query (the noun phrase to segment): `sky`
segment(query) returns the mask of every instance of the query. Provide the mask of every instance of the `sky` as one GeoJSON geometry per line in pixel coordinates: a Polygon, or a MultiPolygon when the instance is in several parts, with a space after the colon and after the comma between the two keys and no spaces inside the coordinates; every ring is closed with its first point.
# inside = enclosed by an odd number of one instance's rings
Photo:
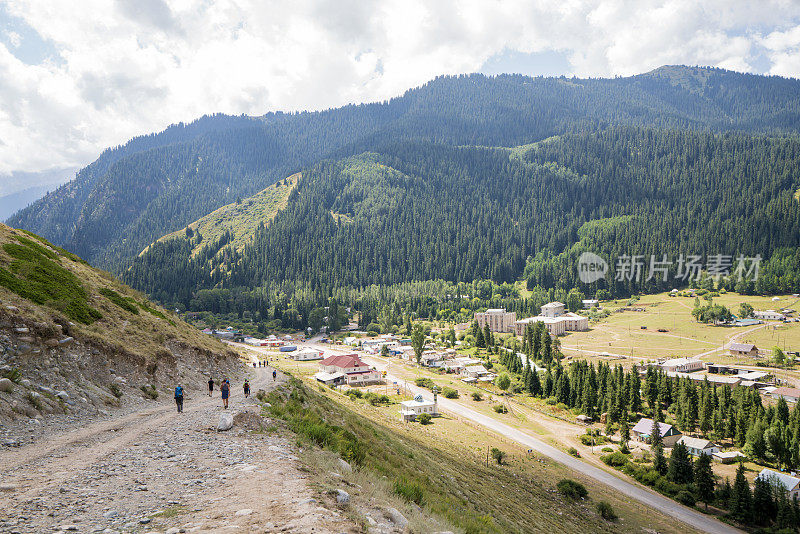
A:
{"type": "Polygon", "coordinates": [[[531,75],[624,76],[645,72],[666,64],[710,65],[745,72],[800,77],[800,1],[683,0],[667,1],[630,0],[509,0],[397,0],[299,0],[276,2],[265,0],[0,0],[0,186],[18,182],[23,171],[28,186],[36,173],[84,166],[94,160],[103,149],[123,143],[134,136],[162,130],[167,125],[216,112],[257,115],[279,110],[325,109],[350,103],[389,99],[442,74],[515,72],[531,75]]]}

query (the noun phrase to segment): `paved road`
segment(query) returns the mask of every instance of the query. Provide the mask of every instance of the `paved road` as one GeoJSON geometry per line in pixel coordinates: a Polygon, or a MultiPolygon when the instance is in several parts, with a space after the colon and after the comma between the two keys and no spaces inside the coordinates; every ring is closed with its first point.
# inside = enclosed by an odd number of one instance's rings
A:
{"type": "MultiPolygon", "coordinates": [[[[472,421],[519,443],[537,452],[609,486],[629,497],[679,520],[701,531],[717,534],[739,533],[740,531],[709,516],[683,506],[675,501],[635,484],[626,481],[612,474],[569,455],[533,436],[476,411],[458,402],[440,396],[438,400],[440,408],[472,421]]],[[[430,396],[430,392],[391,374],[387,374],[387,379],[398,383],[414,393],[430,396]]],[[[380,370],[387,370],[387,364],[383,359],[362,355],[361,359],[380,370]]],[[[312,342],[307,345],[330,352],[342,352],[338,349],[334,349],[329,345],[319,345],[312,342]]]]}

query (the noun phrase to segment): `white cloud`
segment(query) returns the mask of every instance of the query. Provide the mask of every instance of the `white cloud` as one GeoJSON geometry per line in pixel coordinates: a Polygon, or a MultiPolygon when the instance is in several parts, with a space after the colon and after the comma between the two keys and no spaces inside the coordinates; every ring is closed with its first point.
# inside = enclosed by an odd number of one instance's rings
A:
{"type": "Polygon", "coordinates": [[[751,72],[766,60],[765,73],[800,76],[800,4],[787,0],[757,3],[741,0],[665,0],[565,0],[459,1],[387,0],[382,2],[302,0],[291,2],[248,0],[172,0],[82,0],[78,3],[41,0],[1,0],[7,15],[34,32],[57,52],[54,57],[33,65],[18,59],[17,50],[27,39],[18,32],[6,32],[6,46],[0,44],[0,173],[87,164],[104,148],[125,142],[128,138],[213,112],[261,114],[271,110],[320,109],[356,102],[387,99],[438,75],[477,71],[491,57],[508,50],[530,53],[557,51],[569,58],[573,74],[580,76],[632,75],[666,64],[703,64],[751,72]]]}

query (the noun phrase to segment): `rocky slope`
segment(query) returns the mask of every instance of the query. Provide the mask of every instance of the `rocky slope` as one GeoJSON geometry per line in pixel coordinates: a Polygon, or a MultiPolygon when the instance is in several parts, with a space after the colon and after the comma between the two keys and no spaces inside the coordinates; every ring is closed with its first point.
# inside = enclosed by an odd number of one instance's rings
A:
{"type": "Polygon", "coordinates": [[[210,373],[216,376],[241,372],[238,355],[216,340],[208,338],[165,310],[154,305],[141,295],[68,253],[31,234],[0,224],[0,416],[1,438],[6,446],[15,446],[33,440],[46,427],[92,414],[101,416],[119,408],[135,409],[158,398],[171,398],[171,390],[178,381],[188,388],[201,388],[210,373]]]}

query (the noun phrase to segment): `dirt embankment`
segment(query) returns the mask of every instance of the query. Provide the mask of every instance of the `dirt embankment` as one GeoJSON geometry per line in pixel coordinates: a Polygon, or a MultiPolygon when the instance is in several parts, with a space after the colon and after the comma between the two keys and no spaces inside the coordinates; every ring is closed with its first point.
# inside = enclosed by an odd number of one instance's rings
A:
{"type": "Polygon", "coordinates": [[[204,390],[208,377],[236,376],[242,372],[242,365],[234,352],[213,352],[204,348],[193,347],[173,339],[164,341],[162,349],[149,358],[125,350],[124,339],[112,347],[91,338],[83,338],[71,323],[56,316],[51,320],[32,319],[15,306],[1,306],[0,312],[0,448],[15,447],[34,441],[51,427],[93,416],[107,416],[116,412],[136,410],[153,405],[154,401],[171,401],[173,388],[180,382],[189,392],[204,390]]]}

